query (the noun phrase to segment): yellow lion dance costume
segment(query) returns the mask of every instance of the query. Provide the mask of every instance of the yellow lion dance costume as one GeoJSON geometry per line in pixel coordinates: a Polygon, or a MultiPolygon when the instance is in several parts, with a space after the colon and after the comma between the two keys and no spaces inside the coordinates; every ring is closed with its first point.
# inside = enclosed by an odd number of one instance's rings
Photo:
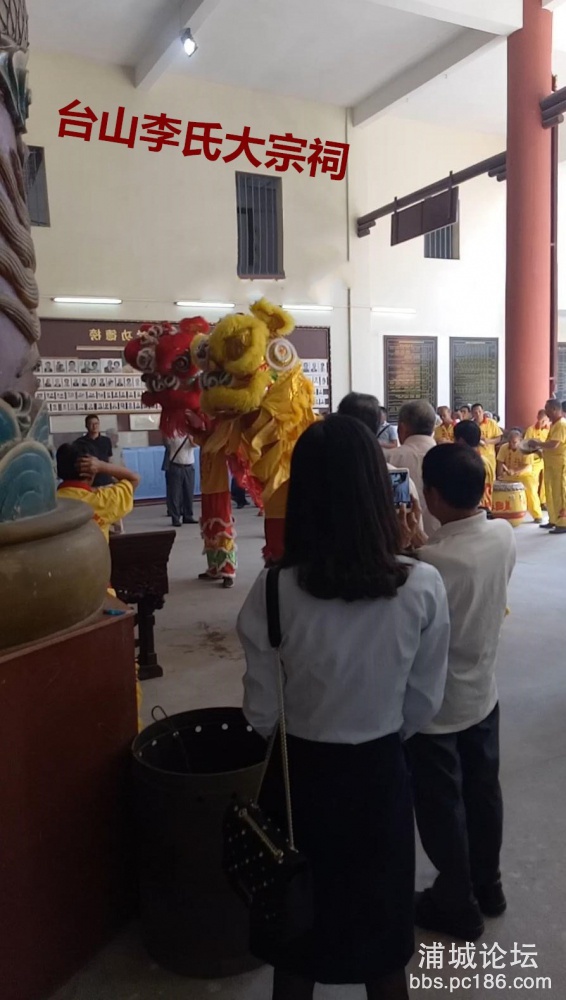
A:
{"type": "Polygon", "coordinates": [[[234,532],[227,466],[265,512],[265,559],[268,563],[278,560],[283,554],[284,523],[292,452],[297,439],[318,417],[314,411],[314,387],[303,371],[296,350],[288,339],[295,327],[294,319],[281,308],[263,299],[251,306],[250,313],[225,316],[208,335],[196,335],[191,347],[192,359],[202,371],[202,409],[207,417],[207,426],[195,431],[201,450],[202,529],[208,566],[205,576],[213,579],[234,577],[236,566],[234,532]]]}

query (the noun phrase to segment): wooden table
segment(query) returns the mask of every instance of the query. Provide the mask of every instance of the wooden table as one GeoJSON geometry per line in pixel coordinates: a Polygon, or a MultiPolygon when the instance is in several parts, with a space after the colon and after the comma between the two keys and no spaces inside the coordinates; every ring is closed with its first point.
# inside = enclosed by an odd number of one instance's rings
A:
{"type": "Polygon", "coordinates": [[[109,536],[112,561],[112,586],[123,602],[137,605],[138,650],[139,676],[140,681],[163,676],[163,669],[158,663],[154,640],[155,611],[164,607],[165,595],[169,592],[167,567],[169,557],[176,535],[174,530],[127,533],[109,536]]]}
{"type": "Polygon", "coordinates": [[[131,777],[130,746],[137,733],[134,614],[122,606],[123,614],[115,617],[100,614],[96,621],[0,655],[0,786],[2,793],[0,851],[0,993],[3,1000],[44,1000],[103,947],[135,910],[135,874],[132,861],[133,840],[128,809],[131,777]]]}

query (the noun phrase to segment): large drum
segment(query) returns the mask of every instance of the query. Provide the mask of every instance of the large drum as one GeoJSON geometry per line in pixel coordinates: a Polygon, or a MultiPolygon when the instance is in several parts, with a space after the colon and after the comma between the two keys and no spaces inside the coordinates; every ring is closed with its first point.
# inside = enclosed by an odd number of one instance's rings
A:
{"type": "Polygon", "coordinates": [[[516,482],[495,481],[493,486],[492,513],[494,517],[507,520],[514,527],[518,526],[527,513],[526,493],[523,485],[516,482]]]}

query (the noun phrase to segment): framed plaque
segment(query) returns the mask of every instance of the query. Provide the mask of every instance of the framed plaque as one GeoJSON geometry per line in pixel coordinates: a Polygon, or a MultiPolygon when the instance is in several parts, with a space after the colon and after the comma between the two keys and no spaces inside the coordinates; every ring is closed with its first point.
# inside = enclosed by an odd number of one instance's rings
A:
{"type": "Polygon", "coordinates": [[[557,367],[555,389],[556,397],[562,401],[566,400],[566,343],[558,343],[557,362],[557,367]]]}
{"type": "Polygon", "coordinates": [[[493,413],[498,413],[498,358],[499,342],[497,338],[450,338],[450,368],[451,406],[454,411],[464,404],[471,405],[475,402],[480,402],[485,409],[493,413]]]}
{"type": "Polygon", "coordinates": [[[384,341],[385,404],[390,422],[397,423],[400,409],[405,403],[413,400],[426,399],[436,408],[437,404],[437,337],[403,337],[385,336],[384,341]]]}

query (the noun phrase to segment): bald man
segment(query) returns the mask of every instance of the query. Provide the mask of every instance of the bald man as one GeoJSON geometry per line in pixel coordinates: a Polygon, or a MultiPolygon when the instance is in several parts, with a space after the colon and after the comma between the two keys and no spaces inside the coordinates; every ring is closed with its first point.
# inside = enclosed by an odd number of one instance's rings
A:
{"type": "Polygon", "coordinates": [[[549,519],[548,523],[540,526],[554,535],[566,534],[566,420],[563,415],[561,402],[555,399],[551,399],[546,402],[545,410],[550,422],[550,428],[547,440],[543,441],[532,439],[528,442],[542,452],[544,463],[544,475],[546,496],[549,519]]]}

